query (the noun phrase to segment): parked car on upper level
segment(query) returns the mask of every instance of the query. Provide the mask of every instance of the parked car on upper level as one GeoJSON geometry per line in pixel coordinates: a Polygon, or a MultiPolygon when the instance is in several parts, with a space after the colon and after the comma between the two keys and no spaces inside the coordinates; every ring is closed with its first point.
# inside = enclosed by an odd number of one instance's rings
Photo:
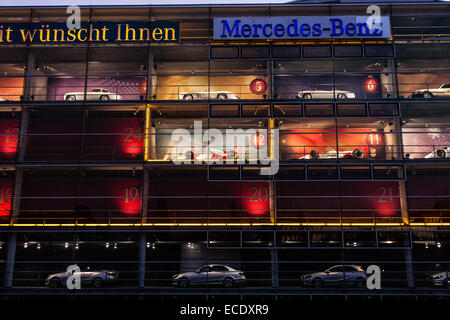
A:
{"type": "Polygon", "coordinates": [[[428,277],[428,279],[432,286],[436,286],[448,288],[450,285],[450,276],[449,278],[450,272],[448,271],[442,271],[444,272],[439,272],[431,274],[428,277]]]}
{"type": "MultiPolygon", "coordinates": [[[[299,158],[301,159],[337,159],[337,152],[336,150],[332,150],[325,153],[320,153],[314,150],[313,150],[308,154],[299,158]]],[[[355,149],[352,151],[339,151],[339,158],[348,159],[360,159],[364,157],[364,153],[359,149],[355,149]]]]}
{"type": "Polygon", "coordinates": [[[301,99],[331,99],[335,98],[340,99],[355,98],[355,94],[353,92],[338,90],[302,90],[304,91],[299,91],[297,95],[301,99]]]}
{"type": "Polygon", "coordinates": [[[305,286],[310,286],[316,288],[327,286],[338,286],[342,285],[349,286],[353,286],[359,288],[365,288],[368,276],[361,266],[353,265],[336,265],[338,266],[333,266],[326,270],[325,271],[302,275],[301,278],[302,281],[305,286]]]}
{"type": "Polygon", "coordinates": [[[411,96],[409,97],[413,98],[420,97],[426,98],[439,97],[450,97],[450,83],[444,83],[446,84],[442,84],[437,88],[418,89],[412,92],[411,96]]]}
{"type": "Polygon", "coordinates": [[[450,150],[448,147],[444,147],[435,150],[424,157],[426,159],[439,159],[450,158],[450,150]]]}
{"type": "MultiPolygon", "coordinates": [[[[116,100],[121,100],[122,98],[121,96],[115,93],[110,92],[105,89],[99,88],[94,88],[90,91],[86,92],[86,100],[97,100],[101,101],[116,100]]],[[[69,92],[64,95],[64,100],[69,101],[79,101],[84,99],[84,92],[69,92]]]]}
{"type": "Polygon", "coordinates": [[[236,270],[231,267],[226,265],[216,264],[210,264],[202,267],[193,272],[189,272],[177,274],[172,277],[172,285],[176,287],[180,287],[185,288],[190,286],[199,285],[222,285],[227,288],[230,288],[237,284],[245,284],[246,278],[242,271],[236,270]]]}
{"type": "Polygon", "coordinates": [[[213,99],[222,100],[240,100],[240,97],[234,93],[229,91],[212,91],[208,92],[206,91],[204,92],[188,92],[180,93],[179,95],[179,99],[182,100],[215,100],[213,99]]]}
{"type": "MultiPolygon", "coordinates": [[[[89,268],[85,271],[79,272],[81,283],[95,288],[99,288],[114,281],[118,279],[118,273],[114,271],[108,270],[89,270],[89,268]]],[[[66,282],[71,273],[65,272],[61,272],[63,273],[52,274],[48,276],[45,282],[45,285],[53,288],[64,287],[66,286],[66,282]]],[[[77,272],[72,275],[77,276],[77,272]]]]}

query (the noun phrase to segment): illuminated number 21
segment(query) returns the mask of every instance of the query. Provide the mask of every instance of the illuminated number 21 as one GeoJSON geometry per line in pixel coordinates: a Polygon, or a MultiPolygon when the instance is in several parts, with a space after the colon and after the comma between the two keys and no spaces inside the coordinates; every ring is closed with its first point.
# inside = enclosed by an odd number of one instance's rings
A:
{"type": "Polygon", "coordinates": [[[392,187],[387,187],[389,188],[383,187],[378,187],[377,190],[381,190],[381,194],[378,198],[378,202],[381,203],[393,202],[393,196],[392,187]]]}
{"type": "Polygon", "coordinates": [[[251,196],[249,200],[251,202],[265,202],[268,200],[269,196],[269,191],[267,187],[261,186],[259,187],[255,186],[251,186],[250,188],[251,196]]]}
{"type": "Polygon", "coordinates": [[[125,203],[129,203],[135,201],[138,197],[139,192],[137,187],[131,187],[129,188],[125,188],[125,203]]]}
{"type": "Polygon", "coordinates": [[[4,187],[0,188],[0,203],[10,203],[10,199],[12,195],[12,189],[8,187],[9,188],[5,188],[4,187]]]}

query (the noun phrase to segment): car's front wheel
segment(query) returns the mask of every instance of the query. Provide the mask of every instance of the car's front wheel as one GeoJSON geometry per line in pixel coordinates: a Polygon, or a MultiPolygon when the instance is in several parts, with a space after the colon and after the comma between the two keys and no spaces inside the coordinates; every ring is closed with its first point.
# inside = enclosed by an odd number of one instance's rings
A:
{"type": "Polygon", "coordinates": [[[100,278],[94,278],[92,281],[92,286],[95,288],[99,288],[103,286],[103,280],[100,278]]]}
{"type": "Polygon", "coordinates": [[[104,101],[106,101],[110,99],[108,95],[101,95],[99,100],[104,101]]]}
{"type": "Polygon", "coordinates": [[[183,100],[193,100],[193,96],[190,94],[185,95],[183,96],[183,100]]]}
{"type": "Polygon", "coordinates": [[[423,95],[424,98],[432,98],[433,96],[431,92],[424,92],[423,95]]]}
{"type": "Polygon", "coordinates": [[[310,93],[306,93],[304,94],[303,95],[303,99],[309,99],[307,100],[312,99],[312,95],[310,93]]]}
{"type": "Polygon", "coordinates": [[[232,288],[234,285],[234,280],[232,278],[228,277],[224,279],[223,283],[225,288],[232,288]]]}
{"type": "Polygon", "coordinates": [[[337,96],[338,99],[347,99],[347,95],[343,93],[339,93],[337,96]]]}
{"type": "Polygon", "coordinates": [[[323,286],[323,283],[321,279],[314,279],[312,282],[312,287],[315,288],[319,288],[323,286]]]}
{"type": "Polygon", "coordinates": [[[76,96],[74,95],[69,95],[66,97],[66,101],[76,101],[76,96]]]}
{"type": "Polygon", "coordinates": [[[365,284],[365,282],[363,278],[357,278],[354,283],[355,288],[360,288],[358,289],[364,288],[365,284]]]}
{"type": "Polygon", "coordinates": [[[228,97],[224,94],[218,94],[217,97],[218,100],[226,100],[227,98],[228,97]]]}
{"type": "Polygon", "coordinates": [[[182,278],[178,280],[178,286],[181,288],[188,288],[190,286],[190,282],[189,279],[185,278],[182,278]]]}
{"type": "Polygon", "coordinates": [[[52,278],[51,280],[50,278],[49,286],[52,288],[57,288],[61,286],[61,280],[58,278],[52,278]]]}

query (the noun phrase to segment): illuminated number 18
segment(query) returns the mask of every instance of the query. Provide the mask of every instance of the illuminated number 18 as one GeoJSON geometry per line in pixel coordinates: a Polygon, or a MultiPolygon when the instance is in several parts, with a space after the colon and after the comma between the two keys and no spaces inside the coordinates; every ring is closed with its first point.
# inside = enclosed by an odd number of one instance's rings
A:
{"type": "Polygon", "coordinates": [[[0,203],[10,203],[10,199],[12,195],[12,188],[8,187],[4,187],[0,188],[0,203]]]}

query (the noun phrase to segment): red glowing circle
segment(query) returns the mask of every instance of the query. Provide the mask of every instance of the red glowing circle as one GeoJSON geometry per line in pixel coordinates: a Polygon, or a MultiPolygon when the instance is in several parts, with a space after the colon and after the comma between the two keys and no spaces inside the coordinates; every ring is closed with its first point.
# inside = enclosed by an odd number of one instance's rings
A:
{"type": "Polygon", "coordinates": [[[365,90],[368,92],[375,92],[377,88],[377,81],[373,78],[368,78],[365,83],[365,90]]]}
{"type": "Polygon", "coordinates": [[[267,88],[267,84],[265,80],[261,79],[254,79],[250,84],[250,89],[252,93],[257,94],[262,94],[266,92],[267,88]]]}
{"type": "Polygon", "coordinates": [[[266,139],[265,135],[258,134],[256,135],[252,135],[250,139],[250,143],[255,147],[258,148],[265,145],[266,143],[266,139]]]}
{"type": "Polygon", "coordinates": [[[376,146],[385,144],[384,143],[384,137],[382,134],[376,133],[371,133],[366,135],[366,141],[367,145],[372,146],[376,146]]]}

